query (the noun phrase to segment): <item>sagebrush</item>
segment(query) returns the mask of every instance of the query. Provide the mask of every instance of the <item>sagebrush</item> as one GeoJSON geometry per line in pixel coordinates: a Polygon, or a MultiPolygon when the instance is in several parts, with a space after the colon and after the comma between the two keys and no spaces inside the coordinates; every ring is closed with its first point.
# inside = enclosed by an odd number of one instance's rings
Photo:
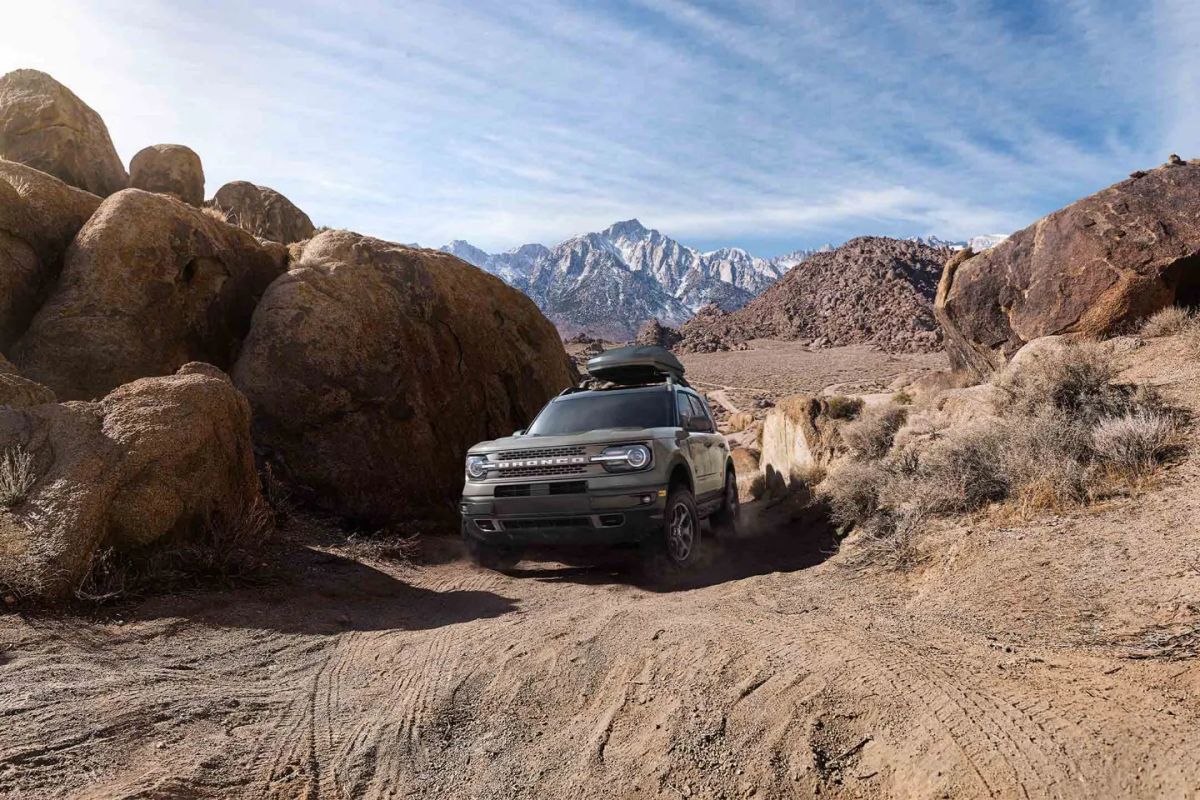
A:
{"type": "Polygon", "coordinates": [[[904,429],[892,430],[890,424],[867,413],[842,429],[851,458],[830,474],[819,490],[837,527],[858,527],[863,551],[897,565],[913,564],[911,538],[930,517],[974,512],[993,504],[1006,503],[1020,513],[1063,508],[1085,503],[1109,489],[1114,480],[1134,485],[1181,448],[1181,419],[1150,387],[1120,384],[1112,354],[1098,344],[1070,344],[1005,370],[994,379],[994,416],[939,429],[927,416],[910,414],[904,429]]]}
{"type": "Polygon", "coordinates": [[[1152,338],[1174,335],[1186,332],[1200,324],[1192,310],[1177,306],[1172,306],[1160,310],[1152,315],[1143,322],[1140,332],[1143,337],[1152,338]]]}
{"type": "Polygon", "coordinates": [[[100,603],[148,594],[172,592],[209,585],[227,586],[266,577],[269,571],[261,552],[274,530],[274,513],[265,501],[258,500],[249,507],[232,512],[217,513],[201,523],[189,537],[153,544],[135,551],[123,551],[104,547],[96,553],[84,578],[75,590],[76,599],[100,603]]]}
{"type": "Polygon", "coordinates": [[[12,448],[6,448],[0,458],[0,507],[13,508],[26,500],[37,479],[33,464],[33,456],[19,445],[12,448]]]}

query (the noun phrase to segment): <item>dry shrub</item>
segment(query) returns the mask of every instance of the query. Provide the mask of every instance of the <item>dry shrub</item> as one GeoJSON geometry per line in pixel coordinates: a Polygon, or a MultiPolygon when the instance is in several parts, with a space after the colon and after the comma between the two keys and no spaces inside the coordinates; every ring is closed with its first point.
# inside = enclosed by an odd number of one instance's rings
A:
{"type": "Polygon", "coordinates": [[[1064,412],[1072,419],[1092,423],[1101,417],[1124,412],[1129,405],[1131,387],[1114,385],[1119,370],[1110,352],[1095,342],[1065,346],[1061,351],[1047,353],[1035,360],[1005,369],[994,381],[998,394],[998,411],[1007,416],[1031,416],[1052,409],[1064,412]]]}
{"type": "Polygon", "coordinates": [[[1200,318],[1196,323],[1185,330],[1182,334],[1183,339],[1189,351],[1193,357],[1200,358],[1200,318]]]}
{"type": "Polygon", "coordinates": [[[144,595],[174,592],[215,584],[225,586],[252,581],[266,575],[266,565],[262,558],[262,549],[274,529],[274,513],[266,502],[260,500],[236,513],[215,515],[192,537],[185,540],[157,543],[132,551],[104,548],[94,555],[89,570],[75,592],[77,599],[98,603],[144,595]]]}
{"type": "Polygon", "coordinates": [[[12,508],[24,502],[37,479],[33,466],[32,455],[20,446],[7,448],[0,458],[0,507],[12,508]]]}
{"type": "Polygon", "coordinates": [[[902,390],[895,393],[892,398],[893,402],[899,405],[912,405],[914,401],[914,398],[908,391],[902,390]]]}
{"type": "Polygon", "coordinates": [[[837,528],[844,529],[866,522],[880,510],[880,490],[887,484],[889,477],[887,469],[876,463],[849,462],[829,474],[819,487],[818,494],[829,506],[831,519],[837,528]]]}
{"type": "Polygon", "coordinates": [[[826,401],[827,415],[830,419],[850,420],[855,419],[863,409],[864,401],[860,398],[854,398],[841,395],[830,396],[826,401]]]}
{"type": "Polygon", "coordinates": [[[913,568],[919,563],[920,559],[916,541],[927,520],[926,514],[918,509],[896,511],[885,508],[870,518],[863,526],[851,559],[855,565],[872,565],[904,570],[913,568]]]}
{"type": "Polygon", "coordinates": [[[1118,474],[1131,479],[1137,479],[1147,474],[1168,457],[1180,446],[1180,428],[1175,416],[1166,413],[1141,410],[1118,417],[1108,417],[1100,420],[1092,431],[1092,447],[1098,460],[1118,474]]]}
{"type": "Polygon", "coordinates": [[[1191,310],[1176,306],[1171,306],[1158,311],[1145,320],[1140,331],[1141,335],[1148,338],[1164,337],[1183,333],[1196,326],[1197,322],[1195,315],[1191,310]]]}
{"type": "Polygon", "coordinates": [[[355,559],[397,563],[405,565],[411,565],[420,551],[421,535],[397,530],[383,530],[368,534],[356,533],[350,535],[342,549],[355,559]]]}
{"type": "Polygon", "coordinates": [[[934,440],[920,455],[920,463],[917,474],[923,483],[931,510],[940,513],[973,511],[1006,497],[1011,485],[1004,469],[1004,455],[1007,444],[1004,429],[993,423],[982,423],[959,429],[953,429],[945,435],[934,440]]]}
{"type": "Polygon", "coordinates": [[[856,421],[844,427],[841,431],[842,440],[849,449],[852,457],[861,460],[877,460],[886,456],[892,446],[896,434],[905,423],[908,411],[898,406],[890,405],[880,408],[870,408],[861,413],[856,421]]]}
{"type": "Polygon", "coordinates": [[[1072,345],[1007,370],[998,379],[997,416],[942,428],[916,410],[901,436],[868,412],[842,432],[855,458],[835,469],[820,488],[834,524],[843,530],[853,526],[860,530],[856,559],[902,567],[915,564],[914,536],[932,516],[975,512],[992,504],[1006,503],[1005,509],[1022,513],[1069,508],[1090,501],[1107,480],[1119,479],[1134,484],[1180,447],[1180,420],[1150,387],[1113,384],[1117,371],[1109,354],[1092,344],[1072,345]]]}

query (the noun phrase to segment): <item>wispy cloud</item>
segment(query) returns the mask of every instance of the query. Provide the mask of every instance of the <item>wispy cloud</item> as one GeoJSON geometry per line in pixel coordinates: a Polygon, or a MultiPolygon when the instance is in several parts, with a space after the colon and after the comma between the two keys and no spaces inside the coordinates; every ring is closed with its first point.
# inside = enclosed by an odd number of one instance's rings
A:
{"type": "Polygon", "coordinates": [[[532,240],[553,241],[633,215],[695,245],[739,244],[766,253],[869,233],[957,236],[1022,227],[1043,213],[1175,152],[1200,156],[1200,112],[1194,111],[1200,60],[1193,53],[1200,13],[1184,0],[1136,4],[1082,0],[1032,5],[965,0],[883,0],[855,4],[770,0],[734,4],[693,0],[464,0],[420,3],[336,2],[191,4],[180,2],[102,3],[43,0],[7,8],[0,34],[0,70],[30,65],[52,72],[102,112],[125,159],[148,143],[177,140],[195,148],[204,159],[210,192],[227,180],[246,179],[275,186],[296,200],[319,222],[432,245],[461,236],[493,250],[532,240]]]}

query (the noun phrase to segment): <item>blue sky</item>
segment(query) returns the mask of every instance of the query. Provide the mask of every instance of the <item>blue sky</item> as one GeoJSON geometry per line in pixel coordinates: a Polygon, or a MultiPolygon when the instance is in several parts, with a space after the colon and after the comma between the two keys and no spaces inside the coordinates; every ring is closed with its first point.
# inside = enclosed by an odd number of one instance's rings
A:
{"type": "Polygon", "coordinates": [[[278,188],[307,210],[316,222],[433,247],[458,237],[495,251],[529,241],[552,242],[632,216],[702,249],[734,243],[764,256],[868,233],[954,237],[1010,231],[1173,153],[1200,157],[1200,4],[1179,0],[1139,3],[1072,0],[1041,4],[985,2],[701,2],[695,0],[400,2],[151,3],[6,0],[0,39],[0,71],[28,65],[49,71],[102,113],[125,161],[146,144],[177,141],[196,148],[205,163],[209,194],[227,180],[246,179],[278,188]]]}

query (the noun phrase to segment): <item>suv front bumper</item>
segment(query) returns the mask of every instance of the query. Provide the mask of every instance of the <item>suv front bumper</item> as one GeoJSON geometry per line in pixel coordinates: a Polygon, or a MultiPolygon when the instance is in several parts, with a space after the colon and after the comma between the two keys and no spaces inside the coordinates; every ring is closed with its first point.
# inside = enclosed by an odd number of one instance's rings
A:
{"type": "Polygon", "coordinates": [[[639,543],[662,528],[667,487],[638,485],[630,481],[611,478],[589,480],[587,491],[573,494],[554,494],[542,493],[549,483],[531,483],[531,495],[497,497],[492,492],[505,484],[471,484],[461,501],[464,534],[483,542],[500,545],[597,546],[639,543]]]}

